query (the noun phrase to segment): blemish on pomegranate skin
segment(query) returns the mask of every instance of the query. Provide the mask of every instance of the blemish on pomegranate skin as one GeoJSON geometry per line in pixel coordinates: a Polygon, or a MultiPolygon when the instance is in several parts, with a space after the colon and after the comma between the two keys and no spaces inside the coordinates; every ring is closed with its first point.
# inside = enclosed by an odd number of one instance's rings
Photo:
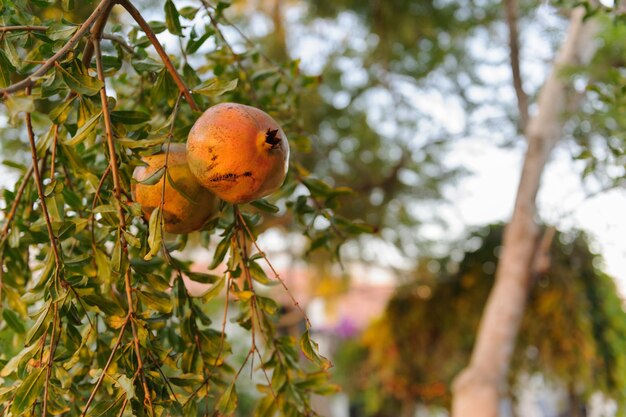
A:
{"type": "Polygon", "coordinates": [[[278,133],[278,129],[274,130],[268,129],[266,133],[266,140],[265,138],[266,143],[270,144],[273,148],[277,147],[281,140],[281,138],[277,135],[278,133]]]}

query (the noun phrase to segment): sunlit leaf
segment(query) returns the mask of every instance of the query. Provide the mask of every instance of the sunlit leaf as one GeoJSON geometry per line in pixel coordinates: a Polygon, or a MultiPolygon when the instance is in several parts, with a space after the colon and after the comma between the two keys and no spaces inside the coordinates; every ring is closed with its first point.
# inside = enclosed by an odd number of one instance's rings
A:
{"type": "Polygon", "coordinates": [[[216,78],[214,78],[209,81],[202,84],[193,90],[194,92],[210,97],[217,97],[222,95],[225,93],[234,90],[237,86],[238,82],[237,78],[227,82],[223,82],[216,78]]]}
{"type": "Polygon", "coordinates": [[[179,19],[179,14],[174,4],[171,0],[167,0],[165,3],[164,8],[166,20],[166,25],[169,32],[175,35],[182,35],[182,28],[179,19]]]}
{"type": "Polygon", "coordinates": [[[318,365],[324,369],[329,369],[332,365],[328,359],[319,354],[319,347],[317,343],[310,338],[310,334],[308,328],[303,334],[300,339],[300,348],[303,354],[310,360],[318,365]]]}
{"type": "Polygon", "coordinates": [[[162,239],[162,212],[159,206],[152,211],[149,222],[149,232],[148,243],[151,250],[145,255],[144,259],[149,260],[158,253],[161,247],[162,239]]]}
{"type": "Polygon", "coordinates": [[[38,396],[42,393],[45,380],[45,370],[47,369],[42,367],[29,374],[22,382],[16,391],[10,410],[15,415],[19,415],[27,409],[37,400],[38,396]]]}
{"type": "Polygon", "coordinates": [[[231,384],[222,395],[219,400],[217,404],[217,408],[221,415],[226,416],[224,417],[233,415],[237,406],[238,400],[237,392],[236,392],[234,384],[231,384]]]}

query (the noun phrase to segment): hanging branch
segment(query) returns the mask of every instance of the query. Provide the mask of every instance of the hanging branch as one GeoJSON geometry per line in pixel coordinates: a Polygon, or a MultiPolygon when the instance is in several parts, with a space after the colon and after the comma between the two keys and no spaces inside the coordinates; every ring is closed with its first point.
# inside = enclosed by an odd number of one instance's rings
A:
{"type": "Polygon", "coordinates": [[[42,411],[42,416],[45,417],[47,416],[47,412],[48,396],[49,386],[52,368],[56,346],[58,342],[57,333],[55,329],[58,323],[58,302],[55,302],[53,309],[53,317],[52,330],[49,355],[48,359],[45,379],[44,385],[44,389],[42,411]]]}
{"type": "Polygon", "coordinates": [[[95,396],[101,385],[104,379],[116,353],[121,344],[124,333],[128,323],[130,320],[130,314],[126,316],[126,317],[122,325],[116,341],[104,367],[93,390],[92,391],[83,411],[79,417],[85,417],[86,414],[91,404],[95,398],[95,396]]]}
{"type": "MultiPolygon", "coordinates": [[[[39,170],[35,139],[30,112],[27,112],[25,117],[31,152],[33,172],[38,194],[46,225],[55,260],[58,275],[61,267],[60,254],[57,245],[57,240],[52,227],[52,224],[45,199],[41,176],[39,170]]],[[[30,95],[30,87],[26,87],[26,93],[30,95]]]]}
{"type": "Polygon", "coordinates": [[[506,16],[509,32],[509,40],[510,62],[513,80],[513,84],[516,94],[518,103],[519,119],[520,127],[522,131],[525,129],[529,119],[528,108],[528,97],[523,88],[520,68],[518,24],[518,12],[519,6],[517,0],[505,0],[505,8],[506,16]]]}
{"type": "Polygon", "coordinates": [[[100,3],[88,18],[83,23],[77,31],[58,52],[44,62],[34,73],[22,80],[5,88],[0,88],[0,96],[4,96],[10,93],[24,89],[33,85],[34,83],[33,79],[43,75],[54,66],[55,62],[64,57],[66,53],[72,49],[89,29],[96,19],[102,15],[112,3],[114,0],[102,0],[100,3]]]}
{"type": "Polygon", "coordinates": [[[153,45],[168,71],[174,80],[174,81],[190,106],[194,111],[199,112],[200,110],[192,96],[189,89],[176,70],[172,62],[157,38],[154,32],[137,9],[127,0],[119,0],[119,4],[124,7],[139,25],[142,29],[153,45]]]}
{"type": "MultiPolygon", "coordinates": [[[[127,243],[123,233],[126,229],[126,223],[124,211],[121,202],[121,190],[119,169],[117,165],[117,159],[107,99],[105,79],[99,42],[95,40],[93,42],[98,78],[103,83],[100,92],[107,144],[109,152],[109,161],[113,178],[114,188],[114,194],[117,202],[119,221],[120,237],[123,253],[127,254],[128,250],[127,243]]],[[[131,278],[130,273],[130,267],[125,270],[125,288],[128,305],[128,313],[131,318],[131,328],[133,336],[134,346],[138,369],[137,370],[140,376],[144,390],[146,399],[152,416],[154,416],[154,410],[150,393],[143,370],[144,366],[141,354],[140,344],[134,319],[135,313],[133,303],[131,278]]]]}
{"type": "Polygon", "coordinates": [[[290,298],[293,304],[300,312],[304,318],[307,330],[311,328],[311,324],[308,317],[299,303],[292,294],[284,281],[280,276],[277,271],[269,260],[264,252],[260,248],[257,243],[256,239],[254,235],[243,218],[243,217],[239,211],[238,216],[245,230],[253,244],[272,272],[274,276],[280,283],[290,298]]]}

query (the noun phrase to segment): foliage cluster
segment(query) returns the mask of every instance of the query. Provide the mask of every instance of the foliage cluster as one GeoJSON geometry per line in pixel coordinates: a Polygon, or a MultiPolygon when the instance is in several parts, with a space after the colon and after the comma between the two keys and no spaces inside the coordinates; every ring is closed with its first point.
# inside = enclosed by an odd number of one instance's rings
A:
{"type": "MultiPolygon", "coordinates": [[[[350,194],[349,188],[335,188],[312,176],[298,163],[309,142],[297,114],[302,93],[315,86],[316,79],[300,74],[297,60],[278,64],[268,59],[250,40],[245,42],[245,51],[236,53],[222,32],[230,24],[224,15],[229,3],[205,1],[179,8],[170,0],[163,3],[163,20],[147,21],[129,0],[105,1],[88,5],[63,0],[59,6],[43,1],[0,0],[0,93],[10,125],[1,129],[3,151],[13,156],[4,163],[21,174],[16,190],[3,190],[2,200],[6,208],[0,244],[0,280],[2,321],[0,325],[0,415],[148,416],[245,415],[314,415],[309,395],[334,391],[326,381],[329,362],[318,353],[309,324],[299,340],[279,334],[274,325],[281,307],[265,293],[270,286],[284,283],[255,240],[277,214],[289,218],[308,238],[310,249],[327,248],[338,256],[342,241],[372,229],[334,214],[342,196],[350,194]],[[143,156],[158,152],[170,143],[183,142],[200,111],[220,101],[240,102],[260,107],[282,122],[295,154],[287,181],[272,202],[262,200],[240,207],[222,203],[219,215],[206,224],[197,239],[165,235],[159,207],[147,223],[131,195],[131,174],[143,156]],[[207,272],[194,272],[181,251],[197,242],[215,251],[207,272]],[[237,381],[248,365],[256,388],[254,411],[239,398],[237,381]],[[183,276],[211,287],[201,298],[191,297],[183,282],[183,276]],[[235,334],[230,321],[248,334],[238,349],[228,334],[235,334]],[[176,54],[168,55],[156,35],[172,40],[167,49],[179,47],[176,54]],[[325,218],[325,227],[315,220],[325,218]]],[[[165,168],[144,181],[155,183],[164,176],[175,187],[165,168]]]]}

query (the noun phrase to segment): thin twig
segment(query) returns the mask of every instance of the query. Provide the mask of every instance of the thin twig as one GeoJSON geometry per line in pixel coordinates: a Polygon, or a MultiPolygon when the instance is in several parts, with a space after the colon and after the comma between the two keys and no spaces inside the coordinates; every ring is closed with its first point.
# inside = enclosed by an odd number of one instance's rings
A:
{"type": "Polygon", "coordinates": [[[48,397],[49,385],[52,368],[54,357],[56,341],[56,333],[55,329],[57,325],[58,317],[58,302],[54,302],[53,315],[52,331],[50,345],[50,349],[46,372],[44,387],[43,401],[42,408],[42,416],[45,417],[47,416],[47,411],[48,397]]]}
{"type": "Polygon", "coordinates": [[[171,140],[172,140],[175,121],[179,106],[181,94],[179,93],[171,115],[172,119],[167,137],[164,165],[163,167],[164,171],[161,181],[162,181],[161,195],[159,205],[159,226],[161,230],[161,244],[167,259],[172,263],[169,252],[166,249],[164,233],[165,225],[164,216],[165,192],[168,181],[168,165],[169,161],[171,140]]]}
{"type": "Polygon", "coordinates": [[[254,235],[243,218],[242,214],[239,212],[238,214],[244,227],[254,246],[270,268],[276,279],[280,282],[282,286],[285,290],[290,298],[292,302],[301,313],[303,315],[307,329],[309,329],[311,326],[310,320],[299,303],[294,297],[284,281],[280,276],[269,260],[266,255],[261,249],[258,245],[256,239],[254,235]]]}
{"type": "Polygon", "coordinates": [[[108,33],[103,33],[102,35],[102,39],[105,39],[113,41],[120,45],[120,46],[132,55],[136,55],[135,51],[131,45],[130,45],[120,36],[108,33]]]}
{"type": "Polygon", "coordinates": [[[154,32],[137,9],[127,0],[119,0],[118,4],[124,7],[139,25],[153,45],[164,64],[167,70],[170,74],[181,92],[192,109],[198,112],[200,110],[191,94],[189,89],[176,70],[172,62],[157,38],[154,32]]]}
{"type": "MultiPolygon", "coordinates": [[[[59,250],[57,246],[57,241],[53,231],[51,219],[48,211],[43,188],[42,181],[39,170],[37,152],[36,150],[35,137],[33,130],[31,116],[30,112],[27,112],[25,116],[29,141],[30,144],[33,170],[34,177],[41,206],[44,216],[50,242],[55,259],[56,269],[56,273],[58,274],[62,265],[59,250]]],[[[26,87],[26,91],[27,95],[30,95],[30,87],[26,87]]]]}
{"type": "Polygon", "coordinates": [[[128,398],[125,398],[121,408],[120,412],[117,417],[122,417],[124,413],[126,407],[128,403],[128,398]]]}
{"type": "MultiPolygon", "coordinates": [[[[126,223],[125,216],[121,201],[121,191],[120,178],[110,116],[107,99],[105,79],[99,42],[93,41],[97,72],[99,80],[103,83],[100,93],[107,144],[109,152],[109,159],[114,185],[114,194],[117,201],[120,233],[120,237],[123,253],[128,253],[127,243],[123,233],[126,229],[126,223]]],[[[150,393],[143,370],[144,366],[141,354],[140,344],[137,332],[135,321],[132,319],[135,314],[133,303],[130,268],[126,268],[124,282],[128,305],[128,313],[131,318],[131,328],[133,336],[135,354],[137,359],[137,366],[145,393],[145,397],[152,416],[155,415],[150,393]]]]}
{"type": "Polygon", "coordinates": [[[26,172],[18,189],[10,210],[6,217],[4,226],[1,233],[2,235],[2,240],[6,239],[10,226],[14,217],[16,213],[17,209],[27,185],[34,170],[32,165],[26,172]]]}
{"type": "Polygon", "coordinates": [[[55,161],[58,141],[59,135],[59,126],[58,124],[54,124],[53,128],[54,130],[54,134],[52,147],[51,154],[50,178],[52,180],[54,179],[55,175],[55,161]]]}
{"type": "Polygon", "coordinates": [[[169,379],[164,373],[162,369],[157,360],[152,353],[149,350],[147,351],[148,355],[153,362],[162,378],[166,384],[174,398],[176,402],[180,404],[180,403],[176,394],[174,391],[169,379]]]}
{"type": "Polygon", "coordinates": [[[0,33],[15,31],[47,31],[48,27],[46,26],[37,26],[21,25],[17,25],[15,26],[0,26],[0,33]]]}
{"type": "MultiPolygon", "coordinates": [[[[92,41],[97,41],[99,42],[102,37],[102,35],[110,14],[113,7],[116,3],[116,0],[112,0],[105,8],[100,15],[93,25],[90,32],[92,41]]],[[[89,67],[92,58],[94,53],[93,42],[87,42],[84,48],[83,53],[82,61],[84,66],[89,67]]],[[[70,94],[75,95],[75,91],[70,94]]]]}
{"type": "MultiPolygon", "coordinates": [[[[95,193],[94,197],[92,201],[91,212],[91,230],[92,242],[95,251],[95,216],[94,212],[97,200],[99,199],[102,188],[107,177],[111,171],[111,167],[112,166],[108,165],[103,174],[100,180],[95,193]]],[[[94,254],[94,263],[95,261],[95,252],[94,254]]]]}
{"type": "Polygon", "coordinates": [[[528,97],[523,88],[523,84],[521,75],[519,53],[518,15],[518,8],[519,10],[518,0],[504,0],[506,16],[509,32],[510,65],[512,70],[513,84],[517,98],[518,104],[520,128],[524,131],[529,120],[528,105],[528,97]]]}
{"type": "Polygon", "coordinates": [[[3,96],[13,92],[18,91],[30,86],[34,83],[33,79],[43,75],[54,66],[54,63],[65,55],[68,51],[72,49],[89,29],[93,23],[114,0],[102,0],[100,3],[92,13],[83,23],[74,35],[68,40],[66,44],[33,73],[29,76],[22,80],[5,88],[0,89],[0,96],[3,96]]]}
{"type": "Polygon", "coordinates": [[[93,390],[92,391],[83,411],[80,417],[84,417],[94,399],[96,394],[100,387],[118,349],[121,344],[122,339],[127,325],[130,320],[130,313],[124,321],[121,328],[117,339],[114,345],[111,353],[105,365],[93,390]]]}
{"type": "MultiPolygon", "coordinates": [[[[205,385],[207,385],[214,372],[214,369],[218,366],[219,360],[223,351],[225,344],[225,338],[229,304],[230,287],[231,287],[233,278],[229,271],[226,286],[226,291],[224,308],[222,324],[221,331],[220,344],[217,355],[213,363],[213,368],[209,374],[209,375],[205,377],[203,382],[192,392],[183,405],[184,408],[198,393],[205,385]]],[[[195,342],[199,345],[199,340],[195,342]]],[[[202,357],[201,349],[199,351],[202,357]]]]}

